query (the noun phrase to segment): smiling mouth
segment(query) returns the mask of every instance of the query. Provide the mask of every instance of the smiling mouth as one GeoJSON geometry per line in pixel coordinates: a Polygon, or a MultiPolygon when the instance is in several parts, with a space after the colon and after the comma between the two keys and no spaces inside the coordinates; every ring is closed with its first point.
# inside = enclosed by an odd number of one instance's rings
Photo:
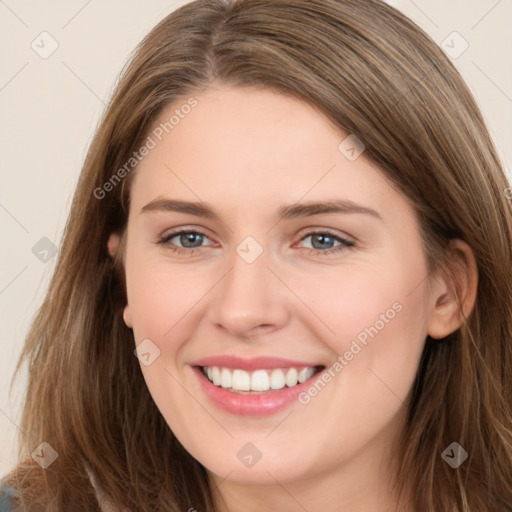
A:
{"type": "Polygon", "coordinates": [[[214,385],[234,393],[247,394],[258,394],[278,391],[287,388],[292,388],[310,379],[325,368],[324,366],[295,367],[267,369],[260,369],[253,371],[246,371],[241,369],[227,368],[216,366],[199,366],[200,369],[205,377],[214,385]]]}

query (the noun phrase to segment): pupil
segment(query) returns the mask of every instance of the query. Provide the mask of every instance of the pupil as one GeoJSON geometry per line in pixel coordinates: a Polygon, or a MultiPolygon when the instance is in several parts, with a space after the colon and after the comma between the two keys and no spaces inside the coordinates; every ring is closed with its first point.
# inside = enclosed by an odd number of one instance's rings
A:
{"type": "Polygon", "coordinates": [[[196,237],[198,237],[202,235],[191,233],[188,234],[182,235],[181,243],[186,247],[189,246],[186,244],[191,243],[193,244],[195,236],[196,237]],[[185,240],[185,244],[184,242],[185,240]]]}
{"type": "MultiPolygon", "coordinates": [[[[332,242],[332,238],[331,236],[319,235],[314,235],[319,239],[321,244],[325,244],[326,239],[331,239],[331,243],[332,242]]],[[[325,245],[321,246],[320,248],[325,248],[325,245]]],[[[315,237],[313,237],[313,240],[315,240],[315,237]]],[[[330,246],[329,247],[330,249],[330,246]]]]}

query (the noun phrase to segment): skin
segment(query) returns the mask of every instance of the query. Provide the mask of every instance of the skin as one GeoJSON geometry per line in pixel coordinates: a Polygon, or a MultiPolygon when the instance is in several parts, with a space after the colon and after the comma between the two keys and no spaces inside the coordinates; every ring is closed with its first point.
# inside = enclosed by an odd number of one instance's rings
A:
{"type": "MultiPolygon", "coordinates": [[[[407,396],[411,389],[427,334],[440,339],[457,329],[462,323],[454,289],[460,292],[466,316],[473,307],[478,280],[472,249],[459,240],[452,243],[453,259],[463,270],[452,280],[429,276],[431,287],[427,288],[427,269],[415,213],[407,198],[394,189],[379,169],[363,155],[350,162],[337,148],[346,135],[315,109],[297,99],[268,90],[217,85],[196,96],[198,105],[141,161],[134,177],[123,258],[128,296],[123,319],[133,330],[136,345],[148,338],[160,349],[160,357],[141,369],[150,392],[165,420],[186,449],[206,467],[221,511],[316,510],[354,512],[398,510],[394,494],[390,491],[388,463],[404,420],[407,396]],[[232,354],[248,357],[263,355],[298,359],[328,366],[347,351],[357,335],[378,320],[396,302],[403,307],[308,405],[297,404],[269,417],[241,417],[219,410],[204,394],[190,364],[205,356],[232,354]],[[330,213],[278,221],[277,212],[281,205],[346,198],[377,211],[382,218],[360,213],[330,213]],[[149,201],[163,197],[209,203],[222,220],[169,211],[140,212],[149,201]],[[155,242],[180,227],[206,234],[195,238],[189,246],[200,246],[192,255],[174,253],[169,246],[186,247],[177,235],[165,246],[155,242]],[[264,250],[250,265],[235,250],[247,236],[252,236],[264,250]],[[338,239],[321,240],[307,234],[316,229],[352,241],[357,245],[329,255],[321,252],[340,246],[338,239]],[[240,462],[236,453],[250,441],[263,455],[250,469],[240,462]]],[[[186,99],[168,106],[154,126],[167,119],[186,99]]],[[[113,232],[108,245],[111,256],[117,252],[121,236],[113,232]]]]}

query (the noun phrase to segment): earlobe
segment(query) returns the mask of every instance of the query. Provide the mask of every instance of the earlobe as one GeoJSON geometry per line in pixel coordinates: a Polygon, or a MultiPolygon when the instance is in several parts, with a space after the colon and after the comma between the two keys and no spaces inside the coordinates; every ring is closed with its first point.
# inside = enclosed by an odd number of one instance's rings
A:
{"type": "Polygon", "coordinates": [[[474,306],[476,299],[478,280],[478,271],[476,261],[472,250],[467,243],[457,239],[450,242],[451,252],[451,264],[446,273],[451,278],[440,278],[438,285],[434,287],[433,298],[435,302],[429,314],[428,333],[431,338],[438,339],[444,338],[455,331],[466,321],[474,306]]]}
{"type": "Polygon", "coordinates": [[[133,325],[132,318],[130,310],[129,305],[126,305],[123,311],[123,318],[125,323],[129,328],[133,328],[133,325]]]}

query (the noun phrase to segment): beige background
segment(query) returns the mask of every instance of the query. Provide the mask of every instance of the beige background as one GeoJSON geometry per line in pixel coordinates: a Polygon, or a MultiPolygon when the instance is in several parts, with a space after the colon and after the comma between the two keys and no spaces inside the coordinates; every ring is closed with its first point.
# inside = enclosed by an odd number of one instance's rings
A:
{"type": "MultiPolygon", "coordinates": [[[[32,316],[41,302],[55,263],[50,252],[39,257],[50,259],[45,263],[32,252],[33,246],[51,249],[48,241],[40,241],[44,236],[58,247],[74,188],[88,144],[122,67],[137,43],[160,19],[187,0],[114,1],[110,0],[52,0],[38,3],[25,0],[0,0],[0,55],[2,66],[0,70],[1,148],[0,231],[1,240],[0,309],[2,332],[0,367],[0,475],[5,474],[15,463],[15,439],[17,434],[25,372],[8,396],[9,383],[32,316]],[[53,54],[44,59],[35,50],[44,55],[53,45],[59,45],[53,54]]],[[[470,47],[453,61],[469,85],[481,107],[502,158],[508,169],[512,169],[512,71],[511,42],[512,0],[395,0],[390,3],[403,11],[427,31],[438,44],[450,44],[452,52],[460,53],[466,42],[470,47]]]]}

